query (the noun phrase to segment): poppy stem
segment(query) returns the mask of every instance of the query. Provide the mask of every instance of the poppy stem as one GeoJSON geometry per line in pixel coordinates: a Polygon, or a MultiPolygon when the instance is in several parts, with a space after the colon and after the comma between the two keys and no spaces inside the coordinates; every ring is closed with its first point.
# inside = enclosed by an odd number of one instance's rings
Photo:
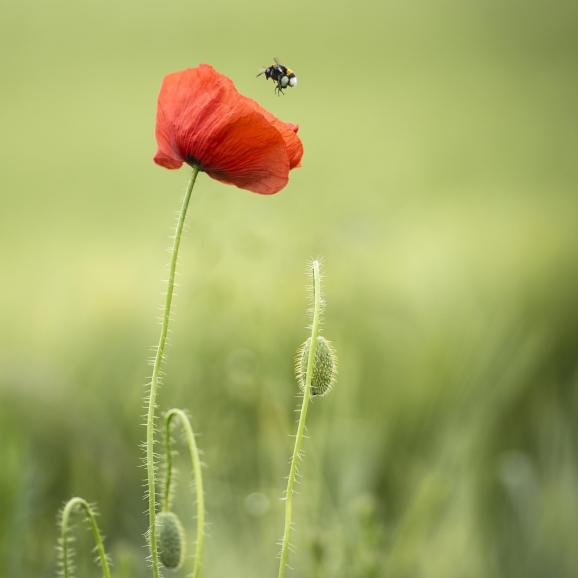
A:
{"type": "Polygon", "coordinates": [[[298,425],[287,484],[285,499],[285,518],[283,538],[282,538],[278,578],[285,578],[290,542],[290,538],[292,527],[292,508],[294,489],[297,476],[298,465],[301,458],[301,450],[310,398],[315,356],[318,340],[318,332],[320,320],[321,308],[320,279],[319,261],[315,260],[312,264],[314,305],[313,312],[313,318],[311,326],[311,344],[309,350],[304,390],[298,425]]]}
{"type": "Polygon", "coordinates": [[[160,378],[161,366],[164,356],[174,290],[176,267],[184,223],[193,188],[199,171],[198,166],[193,166],[193,171],[185,195],[179,215],[172,247],[170,266],[167,288],[162,318],[161,331],[153,365],[148,401],[146,447],[147,484],[149,519],[148,541],[153,578],[160,578],[157,544],[156,515],[157,498],[155,483],[156,468],[154,451],[155,413],[160,378]]]}

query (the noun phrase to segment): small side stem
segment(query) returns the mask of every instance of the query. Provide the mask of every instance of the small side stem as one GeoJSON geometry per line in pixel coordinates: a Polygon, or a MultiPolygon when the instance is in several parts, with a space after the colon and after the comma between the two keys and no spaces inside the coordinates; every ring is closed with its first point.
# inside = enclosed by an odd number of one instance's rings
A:
{"type": "Polygon", "coordinates": [[[176,266],[184,223],[193,188],[199,171],[195,165],[185,194],[176,229],[172,248],[169,275],[162,319],[161,332],[153,366],[148,403],[146,448],[147,482],[149,519],[149,529],[148,538],[153,578],[160,578],[160,574],[157,547],[156,522],[156,499],[155,476],[154,440],[155,426],[155,413],[159,382],[160,370],[164,354],[174,290],[176,266]]]}
{"type": "Polygon", "coordinates": [[[61,522],[62,569],[64,578],[71,578],[72,573],[68,534],[70,530],[70,518],[72,513],[77,509],[83,510],[92,532],[97,553],[103,574],[103,578],[111,578],[108,558],[104,546],[104,542],[97,523],[95,512],[87,501],[80,497],[76,497],[69,500],[63,509],[61,522]]]}
{"type": "Polygon", "coordinates": [[[192,577],[199,578],[205,534],[205,509],[201,462],[193,429],[187,416],[181,409],[170,409],[165,416],[165,434],[167,459],[166,480],[163,501],[163,511],[170,511],[170,503],[172,476],[171,421],[176,417],[180,422],[185,434],[185,440],[187,444],[194,476],[197,518],[196,531],[196,541],[193,572],[192,577]]]}
{"type": "Polygon", "coordinates": [[[292,525],[292,507],[294,490],[304,434],[309,402],[311,395],[310,390],[313,373],[315,355],[317,347],[317,342],[321,303],[319,261],[314,261],[312,265],[313,273],[314,306],[313,319],[311,329],[311,343],[308,358],[304,392],[300,414],[287,484],[285,502],[285,516],[284,531],[281,548],[278,578],[285,578],[292,525]]]}

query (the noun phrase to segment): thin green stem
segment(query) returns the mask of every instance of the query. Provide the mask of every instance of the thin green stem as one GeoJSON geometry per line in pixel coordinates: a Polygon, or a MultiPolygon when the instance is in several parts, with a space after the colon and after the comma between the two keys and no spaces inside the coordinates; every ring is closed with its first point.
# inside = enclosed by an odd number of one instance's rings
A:
{"type": "Polygon", "coordinates": [[[61,523],[61,530],[62,566],[63,578],[71,578],[72,574],[72,567],[71,553],[69,545],[70,519],[72,513],[77,509],[83,510],[92,532],[98,557],[103,574],[103,578],[111,578],[108,558],[105,549],[103,539],[96,520],[96,515],[93,509],[87,501],[79,497],[76,497],[69,500],[66,504],[62,512],[61,523]]]}
{"type": "Polygon", "coordinates": [[[193,572],[192,577],[198,578],[200,574],[202,556],[205,534],[205,509],[201,462],[193,430],[187,415],[181,409],[170,409],[165,416],[165,427],[166,457],[167,461],[166,468],[166,478],[163,501],[163,511],[170,511],[171,486],[173,477],[172,472],[171,424],[174,417],[178,418],[185,434],[185,440],[187,444],[194,476],[197,517],[196,532],[196,541],[193,572]]]}
{"type": "Polygon", "coordinates": [[[173,415],[174,415],[173,410],[169,410],[165,415],[165,478],[162,505],[162,511],[170,511],[171,506],[173,475],[173,462],[172,439],[170,427],[173,415]]]}
{"type": "Polygon", "coordinates": [[[159,578],[160,574],[157,547],[156,520],[155,456],[154,452],[155,414],[161,365],[163,360],[169,324],[174,290],[176,266],[184,223],[193,188],[199,171],[198,167],[194,166],[181,208],[172,247],[169,275],[162,319],[161,332],[153,366],[148,403],[146,449],[147,482],[149,517],[149,528],[148,539],[150,551],[150,556],[153,578],[159,578]]]}
{"type": "Polygon", "coordinates": [[[313,275],[314,307],[311,329],[311,343],[309,351],[304,391],[295,441],[287,484],[285,500],[285,521],[281,548],[278,578],[285,578],[292,525],[292,509],[294,489],[296,481],[298,465],[301,455],[301,450],[311,392],[310,391],[313,373],[319,325],[321,304],[319,262],[314,260],[312,265],[313,275]]]}

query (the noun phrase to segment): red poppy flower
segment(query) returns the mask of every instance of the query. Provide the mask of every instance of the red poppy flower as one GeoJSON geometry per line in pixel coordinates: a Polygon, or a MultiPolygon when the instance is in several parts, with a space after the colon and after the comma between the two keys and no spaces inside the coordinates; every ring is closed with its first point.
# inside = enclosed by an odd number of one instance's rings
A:
{"type": "Polygon", "coordinates": [[[298,125],[284,123],[251,99],[240,94],[231,80],[208,65],[202,64],[196,67],[170,74],[164,78],[158,100],[156,127],[158,149],[153,161],[167,169],[177,169],[184,163],[195,165],[219,181],[262,194],[274,194],[287,185],[289,170],[299,166],[303,151],[302,143],[297,135],[298,125]]]}

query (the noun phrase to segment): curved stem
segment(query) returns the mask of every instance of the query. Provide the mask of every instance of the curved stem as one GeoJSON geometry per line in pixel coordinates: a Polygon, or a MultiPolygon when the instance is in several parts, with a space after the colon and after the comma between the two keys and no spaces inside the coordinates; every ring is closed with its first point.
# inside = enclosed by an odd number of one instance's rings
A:
{"type": "Polygon", "coordinates": [[[150,551],[150,556],[153,578],[159,578],[160,576],[157,547],[156,524],[156,499],[155,476],[154,440],[155,426],[155,413],[161,365],[164,355],[174,289],[177,260],[185,218],[194,184],[199,171],[198,167],[194,166],[181,208],[172,247],[169,275],[162,319],[161,332],[153,366],[148,403],[146,445],[147,487],[148,495],[149,523],[148,539],[150,551]]]}
{"type": "Polygon", "coordinates": [[[193,578],[198,578],[200,573],[202,554],[204,542],[205,518],[205,510],[201,463],[193,429],[187,416],[181,409],[170,409],[165,416],[165,433],[167,462],[166,479],[163,501],[163,511],[170,511],[170,503],[172,476],[171,422],[174,417],[178,418],[185,433],[185,438],[189,451],[194,477],[197,515],[196,534],[196,541],[193,574],[193,578]]]}
{"type": "Polygon", "coordinates": [[[111,578],[108,558],[104,546],[104,542],[97,523],[95,512],[87,501],[79,497],[76,497],[69,500],[62,511],[61,526],[62,569],[64,578],[70,578],[72,574],[71,561],[68,534],[70,530],[70,515],[77,509],[82,509],[90,526],[93,536],[97,553],[100,563],[104,578],[111,578]]]}
{"type": "Polygon", "coordinates": [[[310,390],[313,373],[315,355],[317,347],[317,341],[321,303],[319,261],[314,261],[312,265],[313,274],[314,307],[311,331],[311,343],[308,358],[304,392],[300,414],[287,484],[285,502],[285,517],[284,532],[282,540],[278,578],[284,578],[286,570],[292,526],[292,505],[298,465],[301,455],[301,448],[304,435],[308,407],[311,395],[310,390]]]}

